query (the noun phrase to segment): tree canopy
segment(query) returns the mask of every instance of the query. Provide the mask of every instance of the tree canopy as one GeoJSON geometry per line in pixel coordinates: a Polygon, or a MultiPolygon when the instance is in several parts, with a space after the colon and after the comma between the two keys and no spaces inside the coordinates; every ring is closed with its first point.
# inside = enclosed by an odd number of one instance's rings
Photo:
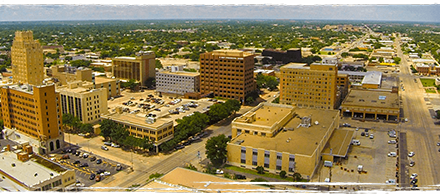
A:
{"type": "Polygon", "coordinates": [[[206,150],[207,158],[211,161],[213,165],[217,167],[221,165],[225,162],[227,156],[227,152],[226,147],[229,140],[224,134],[222,134],[208,139],[205,146],[206,150]]]}

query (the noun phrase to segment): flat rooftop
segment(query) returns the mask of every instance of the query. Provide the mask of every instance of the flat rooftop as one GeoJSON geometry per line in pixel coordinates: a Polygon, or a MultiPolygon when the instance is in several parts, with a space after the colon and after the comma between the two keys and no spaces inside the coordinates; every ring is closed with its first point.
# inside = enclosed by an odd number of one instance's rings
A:
{"type": "Polygon", "coordinates": [[[155,122],[150,124],[146,122],[147,117],[145,117],[145,114],[137,113],[139,114],[132,114],[125,112],[121,113],[123,114],[115,113],[101,115],[102,118],[108,118],[108,119],[122,123],[126,123],[135,126],[148,127],[146,128],[155,129],[163,125],[170,122],[173,126],[173,121],[169,119],[159,118],[157,118],[155,122]]]}
{"type": "Polygon", "coordinates": [[[325,146],[323,151],[321,152],[324,154],[330,155],[330,151],[332,156],[344,157],[348,154],[348,150],[350,145],[353,138],[354,131],[352,130],[340,129],[336,129],[325,146]]]}
{"type": "Polygon", "coordinates": [[[104,77],[97,76],[96,78],[95,76],[95,84],[107,83],[108,82],[114,81],[117,79],[113,79],[104,77]]]}
{"type": "Polygon", "coordinates": [[[279,132],[276,136],[271,138],[245,134],[241,134],[233,139],[233,143],[239,140],[243,140],[243,143],[239,144],[242,146],[246,146],[268,150],[275,150],[278,152],[282,152],[305,155],[309,156],[313,154],[322,140],[329,127],[339,115],[339,110],[328,110],[306,109],[298,108],[294,110],[298,116],[295,117],[285,125],[286,131],[279,132]],[[311,116],[311,126],[307,128],[298,126],[301,124],[301,117],[311,116]],[[315,121],[318,121],[319,125],[315,125],[315,121]]]}
{"type": "Polygon", "coordinates": [[[345,99],[342,103],[341,106],[354,106],[367,107],[384,108],[399,109],[399,97],[398,93],[392,93],[388,91],[380,91],[358,90],[351,90],[345,99]]]}
{"type": "Polygon", "coordinates": [[[281,119],[288,115],[294,108],[295,107],[289,106],[272,106],[264,105],[257,109],[258,110],[252,111],[252,110],[246,113],[242,116],[234,120],[234,123],[239,123],[257,125],[261,126],[270,127],[272,126],[281,119]],[[254,114],[255,112],[255,120],[254,122],[250,122],[248,121],[250,116],[254,114]]]}
{"type": "Polygon", "coordinates": [[[179,71],[174,72],[166,71],[160,71],[162,72],[157,72],[163,74],[175,75],[188,76],[195,77],[200,75],[201,74],[197,72],[193,72],[179,71]]]}
{"type": "Polygon", "coordinates": [[[285,65],[280,68],[281,69],[310,69],[310,66],[305,66],[308,64],[306,63],[289,63],[285,65]]]}
{"type": "Polygon", "coordinates": [[[362,81],[362,84],[373,84],[380,85],[382,78],[382,72],[376,71],[369,71],[371,72],[367,72],[364,77],[362,81]]]}
{"type": "Polygon", "coordinates": [[[212,53],[212,55],[220,56],[231,57],[245,57],[253,55],[250,53],[238,50],[214,50],[212,53]]]}
{"type": "MultiPolygon", "coordinates": [[[[12,152],[4,152],[0,154],[1,157],[0,162],[0,169],[14,178],[30,187],[44,181],[49,179],[61,175],[57,171],[47,167],[48,166],[40,163],[48,161],[41,161],[44,159],[38,158],[30,158],[27,162],[23,162],[17,159],[16,153],[12,152]],[[11,166],[15,163],[15,167],[11,166]]],[[[59,165],[58,168],[62,168],[59,165]]]]}
{"type": "Polygon", "coordinates": [[[256,185],[236,184],[228,184],[226,183],[238,182],[238,181],[225,178],[192,170],[179,167],[176,168],[162,177],[159,179],[164,182],[176,185],[181,185],[185,187],[196,189],[204,190],[206,192],[213,192],[217,193],[218,190],[225,192],[246,192],[246,190],[259,190],[268,191],[270,188],[261,186],[256,185]],[[216,184],[214,183],[208,184],[205,182],[221,182],[227,184],[216,184]]]}

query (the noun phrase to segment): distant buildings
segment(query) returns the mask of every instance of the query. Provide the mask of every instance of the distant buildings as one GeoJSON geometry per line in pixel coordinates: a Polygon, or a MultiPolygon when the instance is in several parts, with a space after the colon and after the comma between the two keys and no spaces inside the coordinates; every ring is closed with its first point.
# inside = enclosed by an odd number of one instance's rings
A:
{"type": "Polygon", "coordinates": [[[189,93],[200,92],[200,74],[196,72],[173,71],[164,71],[156,73],[156,91],[159,92],[173,94],[183,95],[189,93]]]}
{"type": "Polygon", "coordinates": [[[53,65],[48,69],[46,71],[47,76],[55,78],[55,79],[63,85],[65,85],[70,82],[79,81],[84,81],[93,82],[92,70],[88,68],[79,67],[79,68],[71,66],[64,65],[64,66],[53,65]]]}
{"type": "Polygon", "coordinates": [[[16,85],[7,86],[1,87],[1,113],[6,131],[5,137],[12,140],[20,140],[20,139],[31,142],[31,145],[37,153],[45,154],[59,150],[63,147],[64,141],[64,137],[61,129],[62,125],[59,93],[55,92],[55,85],[41,85],[37,86],[27,85],[16,85]]]}
{"type": "Polygon", "coordinates": [[[112,59],[112,73],[114,77],[119,79],[128,80],[133,79],[140,83],[142,86],[146,86],[146,81],[150,78],[155,78],[155,56],[154,52],[148,51],[146,52],[140,54],[142,55],[135,57],[117,57],[112,59]]]}
{"type": "Polygon", "coordinates": [[[64,191],[64,188],[76,182],[74,170],[68,169],[56,163],[37,155],[33,154],[28,151],[33,149],[27,145],[22,148],[26,151],[17,152],[7,151],[0,154],[1,159],[0,166],[0,173],[3,177],[2,182],[2,187],[0,191],[41,191],[64,191]]]}
{"type": "Polygon", "coordinates": [[[277,50],[271,49],[267,49],[263,50],[262,55],[263,56],[273,57],[272,58],[272,59],[280,63],[285,64],[293,62],[301,62],[302,57],[300,48],[293,48],[286,51],[277,50]]]}
{"type": "Polygon", "coordinates": [[[202,95],[211,93],[215,96],[231,99],[235,99],[240,101],[244,101],[247,95],[256,90],[256,84],[253,77],[254,65],[254,55],[242,51],[234,50],[216,50],[212,52],[206,53],[200,55],[200,90],[202,95]]]}
{"type": "Polygon", "coordinates": [[[37,85],[41,85],[44,78],[43,75],[44,60],[43,57],[43,50],[39,42],[33,39],[33,31],[15,31],[15,36],[11,50],[12,70],[14,83],[28,84],[37,85]]]}
{"type": "Polygon", "coordinates": [[[353,131],[338,130],[339,126],[339,110],[331,110],[302,109],[293,106],[268,103],[261,103],[243,115],[233,120],[232,125],[232,139],[227,146],[227,164],[253,169],[258,166],[262,166],[271,173],[278,173],[284,170],[288,176],[292,176],[294,172],[300,173],[302,177],[307,179],[312,177],[315,173],[322,159],[333,161],[333,157],[346,157],[353,135],[353,131]],[[335,132],[344,134],[341,138],[333,139],[332,134],[335,132]],[[336,151],[325,156],[326,149],[331,149],[336,151]]]}
{"type": "Polygon", "coordinates": [[[366,89],[377,89],[381,87],[382,79],[382,72],[376,71],[363,72],[345,71],[338,71],[338,74],[343,75],[347,75],[349,80],[352,84],[351,85],[355,87],[358,87],[366,89]]]}
{"type": "Polygon", "coordinates": [[[328,65],[324,64],[312,64],[309,66],[304,63],[290,63],[280,68],[280,103],[283,104],[295,105],[299,107],[325,109],[337,109],[339,100],[337,99],[342,97],[337,95],[337,66],[333,64],[328,65]]]}

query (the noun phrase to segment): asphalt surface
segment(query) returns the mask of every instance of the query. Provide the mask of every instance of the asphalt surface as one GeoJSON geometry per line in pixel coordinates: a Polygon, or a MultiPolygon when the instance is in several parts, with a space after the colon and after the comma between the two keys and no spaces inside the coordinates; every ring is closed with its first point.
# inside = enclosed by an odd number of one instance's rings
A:
{"type": "Polygon", "coordinates": [[[408,165],[408,158],[407,143],[406,134],[405,132],[401,132],[399,135],[399,140],[398,144],[399,148],[399,179],[400,187],[409,187],[409,179],[407,167],[408,165]]]}

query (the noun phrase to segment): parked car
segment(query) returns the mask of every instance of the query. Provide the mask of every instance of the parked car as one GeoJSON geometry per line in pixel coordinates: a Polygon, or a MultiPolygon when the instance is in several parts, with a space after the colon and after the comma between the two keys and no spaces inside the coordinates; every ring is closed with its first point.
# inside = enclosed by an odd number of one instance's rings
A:
{"type": "Polygon", "coordinates": [[[224,172],[222,170],[218,169],[216,170],[216,174],[223,174],[224,172]]]}
{"type": "Polygon", "coordinates": [[[358,140],[352,140],[352,145],[358,145],[359,146],[360,145],[360,141],[358,140]]]}
{"type": "Polygon", "coordinates": [[[372,134],[371,133],[369,138],[371,139],[374,139],[374,135],[372,134]]]}
{"type": "Polygon", "coordinates": [[[235,174],[235,178],[238,179],[246,179],[246,176],[238,174],[235,174]]]}
{"type": "Polygon", "coordinates": [[[72,163],[74,164],[80,164],[80,162],[81,161],[77,160],[72,163]]]}
{"type": "Polygon", "coordinates": [[[388,144],[396,144],[397,143],[396,140],[390,140],[389,139],[388,144]]]}
{"type": "Polygon", "coordinates": [[[108,176],[112,174],[108,171],[105,171],[104,174],[106,176],[108,176]]]}
{"type": "Polygon", "coordinates": [[[118,164],[117,165],[116,170],[118,171],[122,170],[122,165],[118,164]]]}
{"type": "Polygon", "coordinates": [[[413,152],[409,152],[408,156],[411,157],[412,157],[416,154],[413,152]]]}
{"type": "Polygon", "coordinates": [[[361,132],[361,136],[365,136],[365,132],[361,132]]]}
{"type": "Polygon", "coordinates": [[[113,145],[112,144],[111,142],[104,142],[104,145],[109,146],[113,145]]]}
{"type": "Polygon", "coordinates": [[[101,176],[98,174],[95,179],[96,182],[99,182],[101,180],[101,176]]]}
{"type": "Polygon", "coordinates": [[[121,147],[117,144],[112,143],[111,146],[112,147],[117,148],[121,147]]]}
{"type": "Polygon", "coordinates": [[[97,159],[96,162],[96,164],[101,164],[102,162],[102,160],[101,159],[97,159]]]}
{"type": "Polygon", "coordinates": [[[66,154],[62,156],[61,159],[70,159],[70,156],[67,154],[66,154]]]}
{"type": "Polygon", "coordinates": [[[101,149],[107,151],[108,151],[108,148],[105,146],[101,146],[101,149]]]}
{"type": "Polygon", "coordinates": [[[88,167],[89,166],[88,163],[84,163],[79,166],[81,167],[88,167]]]}
{"type": "Polygon", "coordinates": [[[397,153],[395,152],[392,152],[388,153],[388,156],[391,157],[396,157],[397,155],[397,153]]]}
{"type": "Polygon", "coordinates": [[[81,152],[80,151],[76,151],[75,154],[77,156],[79,156],[81,152]]]}
{"type": "Polygon", "coordinates": [[[90,158],[90,162],[91,160],[92,162],[96,160],[97,158],[94,156],[90,158]]]}
{"type": "Polygon", "coordinates": [[[413,179],[417,177],[419,175],[417,173],[413,173],[410,177],[410,179],[413,179]]]}
{"type": "Polygon", "coordinates": [[[438,141],[437,146],[440,146],[440,142],[439,143],[438,141]]]}
{"type": "Polygon", "coordinates": [[[416,164],[415,163],[414,161],[410,161],[409,166],[412,167],[416,164]]]}
{"type": "Polygon", "coordinates": [[[105,172],[105,170],[101,169],[100,169],[96,171],[96,174],[100,174],[105,172]]]}
{"type": "Polygon", "coordinates": [[[95,179],[96,175],[92,173],[89,178],[91,180],[95,179]]]}
{"type": "Polygon", "coordinates": [[[83,154],[83,158],[88,158],[89,154],[85,153],[83,154]]]}
{"type": "Polygon", "coordinates": [[[343,126],[344,127],[350,127],[352,126],[348,123],[344,123],[343,126]]]}

